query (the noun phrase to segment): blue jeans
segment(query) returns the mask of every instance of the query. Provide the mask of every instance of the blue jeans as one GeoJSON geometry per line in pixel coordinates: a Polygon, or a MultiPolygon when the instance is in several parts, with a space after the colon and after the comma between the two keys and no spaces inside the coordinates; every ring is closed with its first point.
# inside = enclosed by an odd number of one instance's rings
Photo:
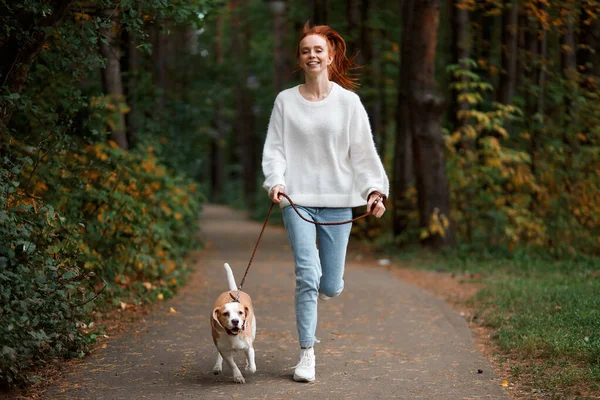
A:
{"type": "MultiPolygon", "coordinates": [[[[344,285],[343,277],[344,271],[346,252],[352,224],[328,226],[313,225],[301,219],[290,205],[283,209],[283,219],[294,255],[296,280],[295,299],[295,306],[298,334],[301,347],[310,347],[314,345],[317,322],[317,300],[319,292],[331,297],[338,296],[343,291],[344,285]]],[[[317,222],[325,222],[344,221],[352,218],[351,208],[320,208],[297,206],[298,210],[305,218],[317,222]]]]}

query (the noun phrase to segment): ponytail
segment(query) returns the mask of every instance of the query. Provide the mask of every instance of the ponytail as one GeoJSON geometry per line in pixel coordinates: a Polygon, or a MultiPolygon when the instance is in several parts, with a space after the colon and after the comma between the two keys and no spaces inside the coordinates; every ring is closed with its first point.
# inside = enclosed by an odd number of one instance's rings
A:
{"type": "MultiPolygon", "coordinates": [[[[343,87],[352,91],[356,90],[359,86],[357,74],[352,74],[349,72],[361,67],[355,65],[355,60],[358,54],[355,54],[349,58],[346,55],[347,46],[342,36],[329,26],[325,25],[318,25],[311,28],[308,20],[303,28],[303,34],[298,43],[296,58],[299,59],[300,55],[299,43],[307,36],[312,35],[318,35],[324,38],[327,42],[329,51],[333,58],[333,62],[328,66],[329,78],[343,87]]],[[[300,70],[299,64],[294,71],[300,70]]]]}

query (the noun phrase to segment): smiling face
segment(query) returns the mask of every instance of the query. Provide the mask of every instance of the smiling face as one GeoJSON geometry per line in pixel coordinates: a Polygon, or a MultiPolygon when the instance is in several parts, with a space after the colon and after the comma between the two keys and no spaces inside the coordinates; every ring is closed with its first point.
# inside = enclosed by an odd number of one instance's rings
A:
{"type": "Polygon", "coordinates": [[[248,310],[241,303],[235,302],[231,302],[213,310],[213,317],[217,320],[220,325],[226,329],[228,333],[236,335],[240,333],[244,325],[248,310]]]}
{"type": "Polygon", "coordinates": [[[302,39],[299,45],[299,54],[298,63],[305,73],[313,75],[318,75],[322,73],[327,73],[327,67],[333,60],[333,56],[330,52],[326,39],[319,35],[309,35],[302,39]]]}

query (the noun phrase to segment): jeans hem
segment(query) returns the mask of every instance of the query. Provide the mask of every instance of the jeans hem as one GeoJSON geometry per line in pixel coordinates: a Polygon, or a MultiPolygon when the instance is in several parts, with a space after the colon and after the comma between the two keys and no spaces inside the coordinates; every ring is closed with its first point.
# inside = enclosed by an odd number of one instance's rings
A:
{"type": "Polygon", "coordinates": [[[309,348],[314,346],[314,340],[310,340],[310,341],[299,341],[300,347],[305,348],[309,348]]]}

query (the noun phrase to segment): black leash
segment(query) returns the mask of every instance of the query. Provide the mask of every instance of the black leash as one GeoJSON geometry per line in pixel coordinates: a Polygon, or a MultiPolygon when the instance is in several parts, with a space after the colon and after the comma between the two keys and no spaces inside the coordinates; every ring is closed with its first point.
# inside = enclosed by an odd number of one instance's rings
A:
{"type": "MultiPolygon", "coordinates": [[[[230,295],[234,302],[239,302],[239,296],[248,273],[257,249],[274,207],[276,203],[272,202],[271,206],[268,213],[255,246],[239,287],[236,296],[230,293],[230,295]]],[[[346,221],[336,222],[318,222],[312,221],[302,216],[296,206],[288,195],[281,193],[281,196],[285,197],[290,203],[290,204],[301,219],[315,225],[325,225],[329,226],[334,225],[342,225],[354,222],[358,220],[366,217],[372,213],[369,211],[355,218],[346,221]]],[[[373,209],[379,202],[383,200],[383,197],[379,196],[372,204],[371,209],[373,209]]]]}

